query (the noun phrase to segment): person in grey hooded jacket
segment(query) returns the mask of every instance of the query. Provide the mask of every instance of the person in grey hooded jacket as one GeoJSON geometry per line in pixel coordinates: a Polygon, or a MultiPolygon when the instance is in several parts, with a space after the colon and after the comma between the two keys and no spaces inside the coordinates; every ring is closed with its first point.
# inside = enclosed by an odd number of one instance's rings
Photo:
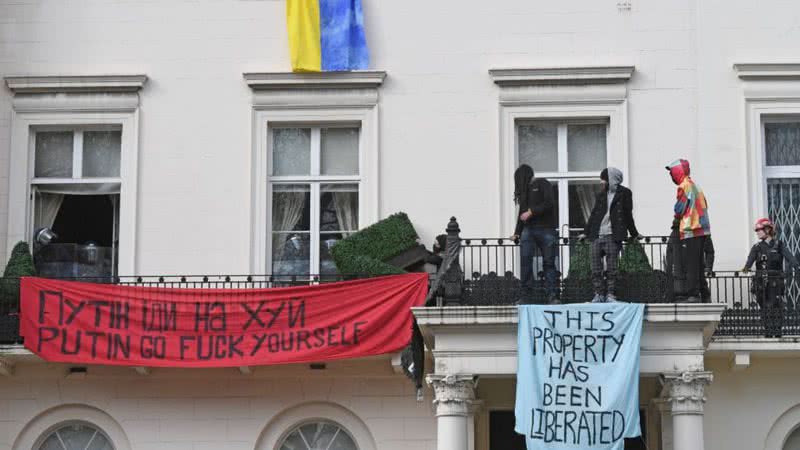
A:
{"type": "Polygon", "coordinates": [[[616,284],[618,260],[622,247],[622,242],[628,238],[628,233],[634,239],[639,237],[632,214],[632,195],[631,190],[621,185],[623,178],[623,174],[618,168],[608,167],[601,172],[600,177],[604,188],[597,196],[586,227],[586,234],[592,243],[591,259],[592,277],[595,293],[594,302],[616,301],[616,284]],[[603,259],[605,259],[606,273],[606,279],[603,278],[603,259]]]}

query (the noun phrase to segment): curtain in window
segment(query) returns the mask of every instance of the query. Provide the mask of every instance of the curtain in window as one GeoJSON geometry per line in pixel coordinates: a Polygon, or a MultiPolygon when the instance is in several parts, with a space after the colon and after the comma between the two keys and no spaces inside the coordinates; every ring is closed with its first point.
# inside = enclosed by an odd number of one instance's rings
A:
{"type": "Polygon", "coordinates": [[[358,229],[357,218],[357,195],[352,192],[334,192],[333,197],[337,220],[341,231],[352,231],[358,229]]]}
{"type": "Polygon", "coordinates": [[[598,191],[598,186],[595,184],[579,184],[575,186],[580,210],[585,223],[587,222],[594,204],[596,194],[598,191]]]}
{"type": "Polygon", "coordinates": [[[36,197],[34,227],[34,232],[40,228],[52,228],[53,225],[64,199],[64,194],[45,193],[37,192],[36,197]]]}
{"type": "MultiPolygon", "coordinates": [[[[273,219],[273,230],[278,231],[290,231],[294,229],[302,217],[305,206],[307,192],[300,192],[282,191],[280,195],[274,197],[272,221],[273,219]]],[[[273,233],[273,239],[280,240],[272,245],[276,252],[272,257],[277,261],[282,260],[286,242],[290,237],[290,233],[273,233]]]]}

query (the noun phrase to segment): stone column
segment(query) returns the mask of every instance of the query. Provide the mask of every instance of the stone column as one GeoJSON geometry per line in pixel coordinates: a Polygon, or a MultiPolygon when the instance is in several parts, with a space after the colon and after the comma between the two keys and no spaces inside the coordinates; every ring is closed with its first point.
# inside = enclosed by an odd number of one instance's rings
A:
{"type": "Polygon", "coordinates": [[[713,378],[711,372],[701,371],[689,371],[680,373],[663,374],[664,385],[664,396],[669,402],[672,416],[673,450],[704,450],[704,438],[703,419],[705,398],[704,393],[705,386],[711,382],[713,378]]]}
{"type": "Polygon", "coordinates": [[[469,450],[472,438],[469,433],[474,432],[474,426],[470,428],[470,422],[474,421],[475,388],[477,384],[477,377],[473,375],[448,375],[432,374],[427,376],[427,383],[433,387],[435,395],[433,402],[437,419],[437,450],[469,450]]]}
{"type": "MultiPolygon", "coordinates": [[[[658,398],[653,400],[654,403],[658,411],[660,420],[660,446],[661,450],[673,450],[673,424],[671,410],[671,400],[663,398],[658,398]]],[[[650,434],[650,430],[648,428],[648,435],[650,434]]]]}

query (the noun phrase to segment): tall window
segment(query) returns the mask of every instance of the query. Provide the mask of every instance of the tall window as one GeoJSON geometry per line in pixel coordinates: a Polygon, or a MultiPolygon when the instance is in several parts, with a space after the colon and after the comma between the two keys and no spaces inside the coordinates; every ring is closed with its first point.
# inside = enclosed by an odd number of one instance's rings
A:
{"type": "Polygon", "coordinates": [[[537,177],[547,178],[553,185],[557,201],[557,215],[561,237],[578,234],[584,230],[594,202],[594,196],[600,191],[599,174],[607,165],[607,122],[587,120],[577,121],[548,121],[518,120],[515,125],[516,131],[516,147],[518,162],[527,164],[533,167],[537,177]]]}
{"type": "Polygon", "coordinates": [[[359,125],[345,124],[325,126],[272,126],[269,131],[270,155],[270,168],[269,183],[271,203],[271,215],[270,228],[271,268],[273,274],[332,274],[337,272],[329,250],[338,240],[359,229],[359,192],[361,180],[359,164],[360,130],[359,125]]]}
{"type": "MultiPolygon", "coordinates": [[[[764,148],[764,165],[763,172],[766,185],[768,215],[776,224],[779,236],[788,247],[793,254],[797,255],[800,250],[800,118],[777,118],[765,119],[763,124],[764,148]]],[[[800,288],[794,280],[790,285],[786,297],[795,301],[800,295],[800,288]]]]}
{"type": "Polygon", "coordinates": [[[64,128],[42,127],[33,130],[33,168],[30,180],[31,185],[33,250],[37,272],[43,276],[62,277],[102,277],[116,274],[119,227],[119,203],[122,180],[120,174],[121,144],[121,126],[106,125],[80,128],[64,128]],[[52,239],[42,238],[41,230],[49,230],[56,234],[52,239]]]}
{"type": "Polygon", "coordinates": [[[76,423],[60,427],[49,434],[36,449],[39,450],[114,450],[114,447],[102,431],[90,425],[83,423],[76,423]]]}

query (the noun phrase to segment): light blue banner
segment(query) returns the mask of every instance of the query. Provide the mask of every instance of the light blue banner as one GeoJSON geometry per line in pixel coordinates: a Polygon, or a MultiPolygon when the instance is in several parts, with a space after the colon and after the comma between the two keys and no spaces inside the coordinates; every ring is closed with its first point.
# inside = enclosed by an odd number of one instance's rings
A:
{"type": "Polygon", "coordinates": [[[528,305],[519,307],[517,389],[516,394],[516,432],[525,435],[528,450],[576,450],[581,449],[624,450],[624,438],[640,437],[639,408],[639,358],[644,304],[604,303],[560,306],[528,305]]]}

